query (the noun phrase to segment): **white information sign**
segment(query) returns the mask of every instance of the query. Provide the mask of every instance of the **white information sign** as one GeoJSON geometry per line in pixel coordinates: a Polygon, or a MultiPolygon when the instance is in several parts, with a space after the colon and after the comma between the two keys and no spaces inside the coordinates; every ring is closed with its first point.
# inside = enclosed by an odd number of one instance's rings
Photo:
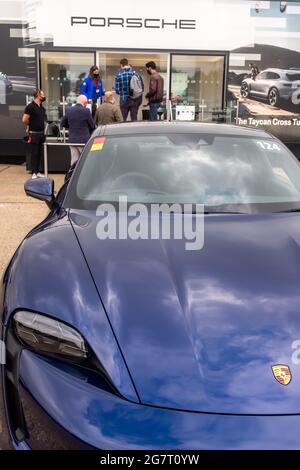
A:
{"type": "Polygon", "coordinates": [[[6,88],[5,81],[0,79],[0,104],[5,105],[6,103],[6,88]]]}
{"type": "Polygon", "coordinates": [[[185,105],[180,105],[176,106],[176,120],[185,121],[191,121],[195,120],[195,106],[185,105]]]}

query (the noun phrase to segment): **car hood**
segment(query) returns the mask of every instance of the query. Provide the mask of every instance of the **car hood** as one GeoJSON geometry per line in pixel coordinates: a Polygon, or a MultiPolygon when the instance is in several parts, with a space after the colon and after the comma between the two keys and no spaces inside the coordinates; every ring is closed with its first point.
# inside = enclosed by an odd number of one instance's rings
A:
{"type": "Polygon", "coordinates": [[[142,403],[178,409],[219,413],[270,414],[300,413],[300,365],[297,365],[297,342],[300,338],[300,214],[236,215],[205,215],[205,244],[201,251],[185,251],[184,241],[138,240],[98,240],[96,236],[98,217],[90,212],[72,210],[70,219],[101,297],[142,403]],[[277,364],[289,365],[292,376],[291,382],[285,386],[279,383],[273,375],[272,366],[277,364]]]}

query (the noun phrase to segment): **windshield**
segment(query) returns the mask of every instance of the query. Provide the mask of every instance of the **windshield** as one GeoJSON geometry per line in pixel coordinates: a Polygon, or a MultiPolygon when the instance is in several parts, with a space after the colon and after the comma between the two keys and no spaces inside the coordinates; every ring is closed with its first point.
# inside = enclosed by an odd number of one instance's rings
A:
{"type": "Polygon", "coordinates": [[[207,210],[218,212],[226,211],[247,212],[294,210],[300,208],[300,165],[285,146],[273,139],[189,133],[191,134],[145,135],[95,137],[87,146],[78,164],[68,192],[64,206],[79,209],[93,209],[103,202],[118,202],[120,195],[126,195],[129,202],[152,203],[184,203],[203,204],[207,210]]]}

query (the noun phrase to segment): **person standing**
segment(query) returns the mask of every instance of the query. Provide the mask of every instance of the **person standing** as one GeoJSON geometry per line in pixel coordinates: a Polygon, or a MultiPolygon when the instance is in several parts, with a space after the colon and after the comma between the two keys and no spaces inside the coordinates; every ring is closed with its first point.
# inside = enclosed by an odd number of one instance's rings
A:
{"type": "MultiPolygon", "coordinates": [[[[94,124],[90,110],[86,107],[88,103],[88,101],[85,95],[80,95],[77,99],[77,103],[73,106],[68,109],[65,116],[61,119],[61,127],[69,128],[69,143],[77,144],[85,144],[89,139],[91,134],[94,129],[94,124]]],[[[70,146],[71,158],[71,166],[76,163],[80,156],[84,146],[70,146]]]]}
{"type": "Polygon", "coordinates": [[[131,68],[133,72],[133,75],[130,82],[130,98],[134,100],[136,107],[136,116],[138,116],[138,112],[141,105],[142,105],[144,89],[144,83],[142,78],[140,74],[134,70],[132,66],[130,65],[131,68]]]}
{"type": "Polygon", "coordinates": [[[131,81],[133,76],[137,74],[133,71],[126,58],[123,58],[120,62],[121,68],[115,78],[115,89],[116,93],[120,96],[120,107],[124,122],[125,120],[126,122],[129,112],[130,114],[131,121],[137,121],[138,109],[141,103],[141,97],[133,98],[133,91],[131,88],[131,81]]]}
{"type": "Polygon", "coordinates": [[[96,112],[94,120],[96,128],[97,127],[102,125],[106,125],[114,123],[121,122],[122,120],[122,116],[119,107],[115,104],[115,100],[114,93],[110,91],[106,91],[104,98],[104,103],[99,106],[96,112]]]}
{"type": "Polygon", "coordinates": [[[38,172],[43,155],[43,145],[45,141],[45,123],[47,119],[46,112],[42,104],[46,99],[44,92],[39,89],[34,94],[34,98],[32,102],[26,106],[22,119],[22,121],[26,126],[26,130],[28,133],[28,142],[30,145],[31,164],[32,172],[32,179],[45,176],[38,172]]]}
{"type": "Polygon", "coordinates": [[[157,72],[157,68],[155,62],[151,61],[145,64],[147,71],[150,76],[149,91],[146,95],[149,103],[149,121],[156,121],[158,118],[158,110],[163,100],[164,84],[164,80],[162,76],[157,72]]]}
{"type": "Polygon", "coordinates": [[[105,91],[103,87],[103,82],[100,76],[100,69],[96,66],[91,66],[89,73],[85,79],[82,86],[81,90],[81,94],[86,96],[89,101],[92,105],[92,116],[94,117],[97,107],[97,101],[100,99],[101,104],[105,91]]]}
{"type": "Polygon", "coordinates": [[[258,66],[252,63],[249,64],[250,71],[250,75],[253,80],[256,80],[256,78],[259,73],[259,71],[258,66]]]}

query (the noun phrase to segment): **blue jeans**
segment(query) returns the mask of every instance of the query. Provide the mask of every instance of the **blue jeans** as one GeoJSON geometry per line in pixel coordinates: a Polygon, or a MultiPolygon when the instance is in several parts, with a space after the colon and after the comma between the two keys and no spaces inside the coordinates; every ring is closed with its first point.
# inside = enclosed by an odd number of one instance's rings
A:
{"type": "Polygon", "coordinates": [[[160,106],[161,103],[150,103],[149,106],[149,120],[152,121],[157,121],[158,119],[158,110],[160,106]]]}

